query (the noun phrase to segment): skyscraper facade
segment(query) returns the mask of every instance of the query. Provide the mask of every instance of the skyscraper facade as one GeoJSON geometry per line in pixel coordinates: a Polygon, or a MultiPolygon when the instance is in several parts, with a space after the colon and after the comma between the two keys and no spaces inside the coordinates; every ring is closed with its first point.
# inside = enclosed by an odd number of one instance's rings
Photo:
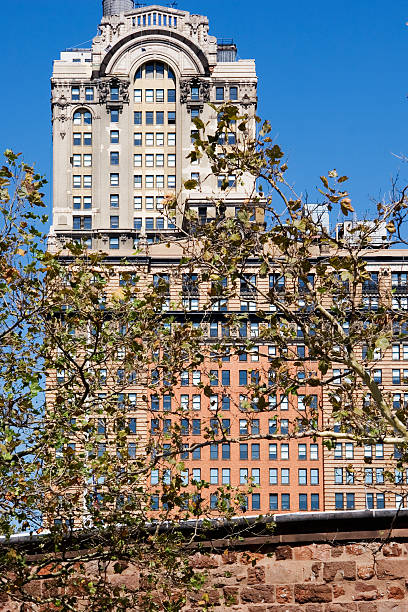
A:
{"type": "MultiPolygon", "coordinates": [[[[290,280],[259,275],[259,260],[250,260],[235,297],[215,300],[210,314],[202,309],[211,293],[211,280],[201,281],[194,272],[181,274],[178,268],[183,252],[175,245],[166,249],[166,238],[176,236],[188,210],[193,212],[200,223],[215,217],[217,197],[223,200],[226,216],[234,217],[253,189],[253,181],[248,177],[236,182],[235,174],[213,175],[208,158],[189,159],[197,130],[193,118],[200,118],[209,130],[217,128],[217,108],[229,100],[249,117],[250,130],[255,133],[254,116],[257,104],[257,78],[254,61],[238,59],[233,40],[219,40],[210,35],[207,17],[157,5],[135,8],[131,0],[104,0],[104,15],[90,49],[67,49],[55,63],[52,78],[52,109],[54,165],[53,224],[50,234],[50,249],[61,250],[66,242],[79,241],[91,250],[104,252],[116,272],[108,292],[120,287],[122,275],[136,271],[150,283],[164,285],[166,309],[181,317],[187,316],[204,331],[209,357],[194,371],[180,372],[180,384],[169,396],[148,392],[149,411],[140,410],[147,392],[141,380],[128,383],[129,415],[136,423],[133,433],[139,445],[163,434],[171,418],[173,404],[183,408],[186,416],[181,424],[187,447],[205,439],[205,431],[223,430],[225,442],[203,446],[182,457],[189,479],[208,481],[210,502],[215,505],[218,486],[255,484],[243,505],[242,512],[253,513],[394,507],[404,502],[406,475],[397,471],[398,487],[386,484],[384,477],[396,452],[382,444],[357,448],[352,441],[340,441],[330,450],[319,439],[286,436],[306,408],[303,399],[312,396],[313,407],[318,410],[319,428],[333,427],[327,396],[307,383],[309,376],[318,375],[317,363],[310,360],[301,333],[292,339],[291,360],[304,360],[304,383],[294,395],[268,394],[268,411],[253,411],[249,418],[245,410],[247,386],[261,377],[270,377],[270,365],[279,350],[272,342],[263,342],[257,310],[269,310],[271,306],[260,297],[270,290],[291,291],[290,280]],[[247,318],[238,331],[238,342],[251,339],[256,349],[238,354],[211,357],[211,346],[229,335],[224,323],[227,312],[246,313],[247,318]],[[168,216],[165,203],[177,195],[177,216],[168,216]],[[194,181],[194,189],[185,189],[185,181],[194,181]],[[267,440],[278,431],[282,438],[267,440]],[[203,393],[203,382],[212,392],[203,393]],[[228,435],[239,441],[229,444],[228,435]],[[229,190],[220,192],[226,182],[229,190]]],[[[362,289],[362,299],[367,308],[377,308],[381,297],[395,290],[393,306],[408,310],[405,294],[408,283],[403,251],[374,249],[365,256],[372,278],[362,289]]],[[[408,344],[396,341],[382,356],[375,375],[401,405],[407,400],[404,385],[408,375],[408,344]]],[[[239,134],[233,123],[222,145],[239,145],[239,134]]],[[[335,368],[326,375],[335,381],[347,373],[335,368]]],[[[159,481],[159,475],[151,473],[152,487],[159,481]]]]}

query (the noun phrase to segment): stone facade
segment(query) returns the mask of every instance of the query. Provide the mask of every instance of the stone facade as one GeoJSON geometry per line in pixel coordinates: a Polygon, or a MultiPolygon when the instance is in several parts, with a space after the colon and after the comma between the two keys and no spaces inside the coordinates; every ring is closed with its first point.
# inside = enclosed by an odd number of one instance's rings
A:
{"type": "MultiPolygon", "coordinates": [[[[338,515],[338,532],[325,532],[327,520],[325,515],[315,516],[318,528],[314,534],[297,533],[298,529],[308,531],[313,527],[306,515],[286,516],[286,521],[278,521],[276,536],[245,536],[242,540],[233,542],[221,539],[205,542],[201,551],[191,553],[191,566],[206,577],[206,582],[200,590],[189,594],[184,612],[197,612],[201,610],[252,612],[404,612],[408,610],[408,536],[406,511],[403,511],[394,531],[376,529],[387,524],[387,517],[377,525],[379,513],[342,513],[338,515]],[[363,524],[365,531],[358,531],[363,524]]],[[[111,583],[139,591],[141,587],[136,566],[123,564],[123,574],[115,574],[110,567],[106,572],[111,583]]],[[[48,580],[31,585],[37,597],[50,592],[52,581],[48,580]]],[[[3,600],[0,610],[4,612],[15,612],[21,608],[3,600]]],[[[26,607],[26,612],[48,612],[49,608],[26,607]]]]}
{"type": "MultiPolygon", "coordinates": [[[[257,79],[254,60],[237,60],[235,44],[227,45],[230,54],[222,54],[225,44],[209,34],[208,17],[156,5],[136,9],[125,13],[115,14],[115,8],[123,11],[127,2],[106,2],[106,11],[90,49],[69,49],[55,62],[51,81],[54,161],[53,219],[51,248],[55,249],[67,240],[84,241],[91,249],[106,251],[112,256],[130,256],[141,242],[152,243],[181,226],[186,206],[205,217],[215,215],[214,201],[219,195],[219,177],[213,176],[207,159],[195,164],[187,157],[192,149],[192,133],[197,129],[192,120],[198,116],[211,131],[217,125],[217,113],[207,103],[219,106],[230,99],[243,112],[253,116],[257,102],[257,79]],[[175,224],[164,214],[163,201],[176,195],[178,199],[178,213],[175,224]],[[198,180],[195,190],[184,190],[184,181],[198,180]]],[[[230,215],[247,198],[254,183],[249,180],[235,185],[231,176],[231,184],[226,204],[230,215]]],[[[241,137],[234,130],[229,138],[235,142],[241,137]]],[[[252,120],[250,129],[254,132],[256,123],[252,120]]]]}

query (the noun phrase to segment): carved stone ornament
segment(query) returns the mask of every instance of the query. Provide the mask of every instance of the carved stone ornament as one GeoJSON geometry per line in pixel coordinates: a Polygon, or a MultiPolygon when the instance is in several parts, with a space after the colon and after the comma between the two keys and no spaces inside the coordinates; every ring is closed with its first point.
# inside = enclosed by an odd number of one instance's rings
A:
{"type": "Polygon", "coordinates": [[[99,94],[99,100],[102,104],[107,101],[109,97],[111,87],[119,87],[119,96],[120,100],[124,103],[129,103],[129,91],[130,79],[121,79],[114,77],[108,80],[97,80],[97,86],[99,94]]]}
{"type": "Polygon", "coordinates": [[[107,100],[109,93],[110,90],[109,85],[107,81],[98,81],[97,83],[97,87],[99,94],[99,100],[102,104],[103,103],[107,100]]]}
{"type": "Polygon", "coordinates": [[[61,139],[64,139],[66,135],[66,133],[64,132],[62,132],[60,133],[61,139]]]}
{"type": "Polygon", "coordinates": [[[199,87],[199,96],[200,100],[207,102],[210,100],[210,96],[211,84],[207,81],[202,80],[196,77],[188,79],[184,79],[180,81],[180,103],[186,103],[190,99],[191,91],[191,87],[199,87]]]}

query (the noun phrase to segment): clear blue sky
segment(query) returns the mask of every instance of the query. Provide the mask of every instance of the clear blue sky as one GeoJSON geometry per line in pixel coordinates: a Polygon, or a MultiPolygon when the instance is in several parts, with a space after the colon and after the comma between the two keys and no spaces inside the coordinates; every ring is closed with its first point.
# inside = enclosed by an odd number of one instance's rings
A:
{"type": "MultiPolygon", "coordinates": [[[[343,174],[349,175],[354,204],[360,213],[369,212],[373,205],[370,200],[389,190],[391,177],[400,172],[400,181],[408,183],[408,164],[401,164],[391,153],[408,153],[408,89],[407,66],[408,34],[408,2],[401,0],[340,0],[336,2],[295,0],[284,2],[269,0],[246,2],[242,0],[186,0],[178,3],[178,8],[209,15],[211,34],[235,38],[240,58],[256,58],[259,79],[260,115],[271,120],[274,134],[288,156],[291,178],[299,191],[307,190],[312,200],[319,175],[335,167],[343,174]]],[[[101,0],[16,0],[8,2],[2,1],[2,33],[0,44],[2,58],[1,147],[23,152],[27,161],[34,161],[41,172],[51,176],[50,78],[53,60],[66,47],[85,45],[95,35],[101,14],[101,0]]]]}

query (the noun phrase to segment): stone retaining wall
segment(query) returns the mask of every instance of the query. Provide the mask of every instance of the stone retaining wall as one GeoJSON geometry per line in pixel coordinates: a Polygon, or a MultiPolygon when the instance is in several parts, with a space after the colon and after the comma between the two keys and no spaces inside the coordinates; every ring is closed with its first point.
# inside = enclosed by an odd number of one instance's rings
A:
{"type": "Polygon", "coordinates": [[[198,553],[191,558],[194,568],[208,571],[208,587],[202,593],[192,596],[185,610],[189,612],[202,610],[206,601],[213,605],[214,610],[237,610],[245,612],[365,612],[408,611],[408,543],[392,541],[382,546],[379,542],[363,542],[343,544],[318,544],[277,546],[273,551],[258,553],[246,551],[226,551],[222,554],[203,555],[198,553]]]}

